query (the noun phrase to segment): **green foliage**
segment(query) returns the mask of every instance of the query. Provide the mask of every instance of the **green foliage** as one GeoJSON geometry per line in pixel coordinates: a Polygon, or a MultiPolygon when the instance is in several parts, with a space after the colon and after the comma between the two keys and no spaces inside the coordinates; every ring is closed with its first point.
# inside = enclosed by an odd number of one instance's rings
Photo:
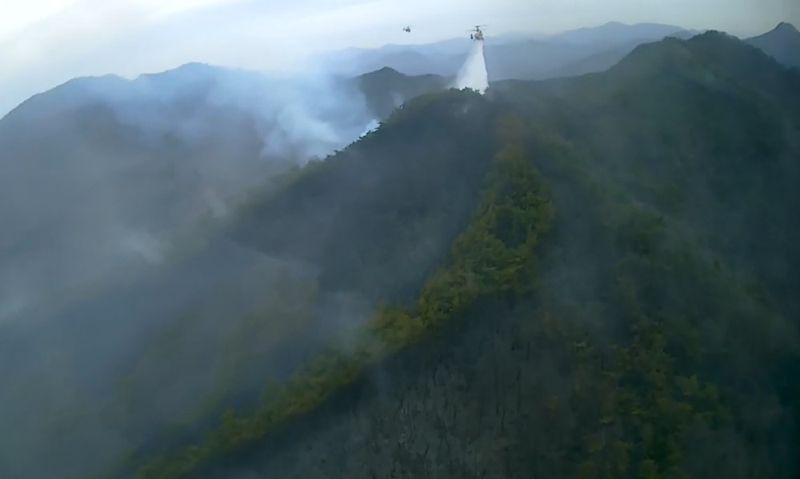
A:
{"type": "Polygon", "coordinates": [[[138,476],[144,478],[171,478],[184,477],[209,462],[263,437],[287,420],[308,413],[343,387],[354,382],[364,371],[398,350],[408,347],[464,312],[482,298],[500,295],[518,295],[527,291],[532,282],[534,249],[552,221],[553,211],[539,177],[520,145],[511,143],[497,153],[487,187],[479,208],[469,227],[455,240],[447,267],[434,274],[424,287],[416,304],[407,310],[399,308],[382,308],[367,325],[352,351],[330,351],[317,357],[287,383],[266,390],[263,401],[256,410],[243,414],[228,411],[223,416],[218,428],[209,433],[201,443],[163,457],[142,467],[138,476]]]}
{"type": "Polygon", "coordinates": [[[450,268],[435,275],[421,294],[418,307],[423,323],[435,324],[462,312],[480,296],[492,296],[511,293],[522,294],[532,283],[533,261],[533,249],[552,220],[553,209],[542,188],[540,178],[527,159],[523,149],[518,145],[508,145],[495,156],[495,168],[491,175],[490,183],[475,219],[468,230],[455,241],[450,268]]]}
{"type": "MultiPolygon", "coordinates": [[[[331,352],[288,383],[270,388],[260,409],[248,415],[229,414],[210,439],[145,471],[156,477],[177,477],[260,439],[259,468],[280,477],[441,477],[445,478],[572,477],[598,478],[785,477],[797,471],[800,346],[797,332],[800,244],[795,216],[799,206],[800,103],[798,74],[780,70],[760,53],[741,49],[736,40],[711,33],[689,42],[674,40],[641,48],[610,73],[565,81],[495,85],[487,101],[453,92],[423,98],[402,110],[364,144],[404,149],[404,142],[392,142],[393,132],[422,125],[446,134],[418,137],[429,146],[454,135],[453,124],[481,125],[488,113],[502,112],[498,145],[485,187],[468,225],[453,241],[444,267],[429,273],[424,286],[408,303],[390,298],[365,329],[350,353],[331,352]],[[357,394],[342,387],[379,368],[393,383],[380,388],[365,380],[357,394]],[[332,406],[332,394],[341,394],[347,406],[332,406]],[[291,435],[276,426],[291,419],[291,435]]],[[[395,158],[400,165],[382,185],[390,191],[374,209],[404,212],[381,224],[397,238],[392,226],[421,216],[434,197],[426,187],[400,199],[411,178],[426,177],[428,166],[452,175],[444,190],[461,178],[437,162],[408,162],[395,158]]],[[[302,199],[325,188],[313,174],[294,198],[302,199]]],[[[484,178],[478,167],[464,175],[484,178]]]]}

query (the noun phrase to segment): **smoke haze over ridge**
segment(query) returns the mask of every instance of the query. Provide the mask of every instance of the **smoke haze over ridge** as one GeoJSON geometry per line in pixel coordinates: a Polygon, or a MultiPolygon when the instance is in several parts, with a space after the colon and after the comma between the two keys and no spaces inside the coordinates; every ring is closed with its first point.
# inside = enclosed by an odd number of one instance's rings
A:
{"type": "Polygon", "coordinates": [[[326,155],[358,138],[376,120],[354,84],[321,75],[283,77],[191,64],[163,74],[144,75],[131,82],[114,76],[73,81],[34,99],[0,121],[0,141],[11,154],[0,158],[1,211],[5,232],[0,242],[0,258],[6,259],[0,278],[0,300],[4,305],[1,319],[7,319],[28,303],[81,283],[116,267],[118,261],[160,262],[172,234],[203,216],[224,217],[232,200],[277,172],[326,155]]]}
{"type": "MultiPolygon", "coordinates": [[[[331,317],[340,325],[362,319],[360,299],[350,294],[316,297],[314,266],[287,258],[277,258],[221,238],[221,229],[238,214],[241,203],[273,189],[273,179],[342,148],[376,125],[377,119],[355,79],[341,79],[317,71],[298,75],[265,74],[189,63],[174,70],[129,80],[113,76],[76,79],[31,99],[0,120],[0,144],[7,154],[0,157],[0,214],[4,225],[0,240],[0,352],[5,380],[0,421],[18,434],[0,437],[0,475],[7,477],[46,477],[58,468],[65,477],[83,477],[115,461],[126,448],[136,447],[156,424],[205,407],[219,388],[229,362],[248,355],[282,354],[285,337],[306,334],[281,361],[260,361],[270,374],[288,374],[297,357],[320,340],[306,330],[311,322],[331,317]],[[175,366],[186,376],[170,377],[170,370],[158,364],[160,338],[191,320],[171,353],[193,358],[194,367],[175,366]],[[158,388],[162,393],[147,400],[156,410],[135,406],[133,416],[102,406],[128,401],[128,395],[158,388]],[[225,343],[245,329],[256,343],[232,354],[225,343]],[[270,311],[267,339],[254,335],[262,325],[251,318],[265,308],[270,311]],[[80,459],[85,446],[97,451],[98,459],[90,464],[80,459]],[[69,422],[93,409],[92,419],[77,424],[69,422]],[[61,427],[68,428],[63,441],[52,436],[61,427]],[[45,461],[38,452],[47,449],[53,452],[45,461]],[[157,350],[142,355],[142,344],[157,350]],[[118,383],[123,376],[129,384],[122,388],[118,383]]],[[[258,389],[266,371],[241,374],[252,378],[235,384],[239,390],[258,389]]]]}
{"type": "Polygon", "coordinates": [[[376,47],[389,43],[423,43],[462,36],[465,28],[478,22],[489,23],[496,34],[513,31],[549,33],[612,21],[631,23],[659,21],[696,29],[714,28],[745,36],[764,32],[782,20],[800,24],[800,4],[792,0],[682,1],[665,3],[654,0],[635,2],[616,0],[609,2],[570,0],[565,2],[504,0],[489,3],[481,0],[426,2],[415,0],[403,3],[371,0],[337,0],[286,2],[239,0],[182,0],[178,2],[156,2],[152,0],[32,0],[24,2],[9,0],[0,23],[0,105],[0,117],[31,95],[78,76],[113,73],[132,77],[144,71],[161,71],[192,61],[271,71],[305,70],[310,55],[328,50],[350,47],[376,47]],[[400,30],[407,23],[415,26],[410,36],[400,30]]]}

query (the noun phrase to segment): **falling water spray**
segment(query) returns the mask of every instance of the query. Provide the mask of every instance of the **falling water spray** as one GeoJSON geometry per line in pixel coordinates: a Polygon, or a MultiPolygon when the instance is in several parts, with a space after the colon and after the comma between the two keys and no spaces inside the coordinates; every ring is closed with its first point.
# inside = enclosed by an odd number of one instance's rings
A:
{"type": "Polygon", "coordinates": [[[484,51],[484,44],[483,40],[474,40],[473,44],[467,59],[457,75],[454,87],[458,89],[462,89],[467,88],[475,90],[482,94],[488,89],[488,76],[485,62],[484,51]]]}

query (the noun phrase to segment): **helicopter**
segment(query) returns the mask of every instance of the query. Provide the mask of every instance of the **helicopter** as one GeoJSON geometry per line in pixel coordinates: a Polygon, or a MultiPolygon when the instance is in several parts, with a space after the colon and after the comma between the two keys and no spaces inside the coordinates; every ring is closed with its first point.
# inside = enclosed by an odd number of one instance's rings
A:
{"type": "Polygon", "coordinates": [[[409,26],[405,26],[403,29],[404,32],[409,33],[411,32],[411,27],[409,26]]]}
{"type": "Polygon", "coordinates": [[[479,41],[483,41],[484,39],[484,34],[482,30],[481,31],[481,27],[485,27],[488,25],[476,25],[474,29],[468,30],[470,34],[470,39],[472,40],[479,41]]]}

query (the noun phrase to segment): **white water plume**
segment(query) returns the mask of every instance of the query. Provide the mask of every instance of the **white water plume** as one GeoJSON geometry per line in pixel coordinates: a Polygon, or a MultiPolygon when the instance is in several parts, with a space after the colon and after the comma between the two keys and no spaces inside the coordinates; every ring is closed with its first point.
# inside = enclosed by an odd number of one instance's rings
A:
{"type": "Polygon", "coordinates": [[[464,64],[457,75],[454,87],[458,89],[470,88],[483,94],[488,87],[488,76],[485,62],[484,51],[484,41],[474,41],[473,46],[464,64]]]}

